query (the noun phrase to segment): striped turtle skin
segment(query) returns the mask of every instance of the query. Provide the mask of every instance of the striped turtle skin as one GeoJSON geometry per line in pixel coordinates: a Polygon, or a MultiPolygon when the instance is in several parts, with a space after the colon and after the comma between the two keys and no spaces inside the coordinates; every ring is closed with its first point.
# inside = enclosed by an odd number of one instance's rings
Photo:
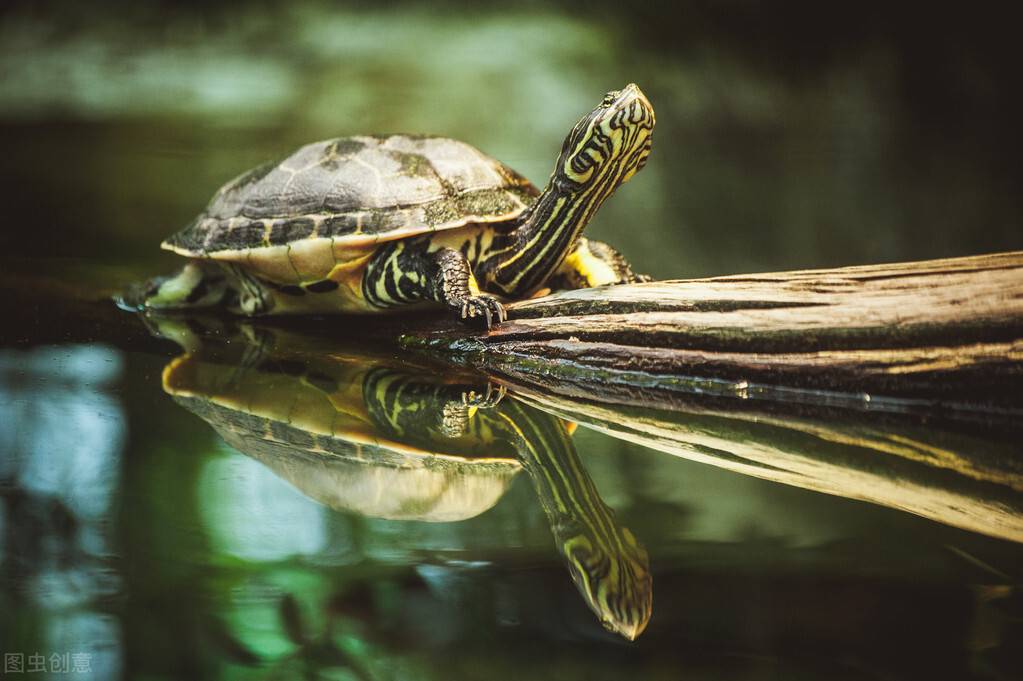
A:
{"type": "Polygon", "coordinates": [[[336,138],[305,145],[283,160],[255,168],[223,186],[190,225],[163,241],[162,247],[191,260],[177,275],[151,281],[130,297],[130,305],[147,311],[218,306],[248,316],[275,314],[377,313],[430,305],[445,307],[470,324],[489,327],[506,319],[502,302],[531,296],[545,288],[600,286],[641,280],[614,248],[586,240],[581,233],[606,199],[645,165],[650,150],[654,116],[652,106],[636,85],[610,93],[569,131],[545,189],[541,192],[523,176],[466,143],[447,138],[401,134],[336,138]]]}

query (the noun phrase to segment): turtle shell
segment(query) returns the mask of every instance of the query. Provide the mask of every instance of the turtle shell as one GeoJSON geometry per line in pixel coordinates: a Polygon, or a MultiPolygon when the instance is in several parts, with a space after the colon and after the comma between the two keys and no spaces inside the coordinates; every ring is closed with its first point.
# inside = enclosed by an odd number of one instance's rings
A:
{"type": "Polygon", "coordinates": [[[206,257],[230,261],[244,261],[258,250],[292,246],[318,240],[335,250],[357,250],[385,241],[477,223],[491,223],[515,219],[539,193],[529,180],[466,143],[442,137],[394,135],[337,138],[305,145],[283,161],[259,166],[221,187],[203,212],[189,225],[163,242],[162,247],[189,257],[206,257]]]}

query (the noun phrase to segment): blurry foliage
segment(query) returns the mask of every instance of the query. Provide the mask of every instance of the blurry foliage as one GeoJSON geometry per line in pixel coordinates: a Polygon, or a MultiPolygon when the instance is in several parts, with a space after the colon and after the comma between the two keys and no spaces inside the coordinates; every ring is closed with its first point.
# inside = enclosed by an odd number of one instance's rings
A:
{"type": "Polygon", "coordinates": [[[647,169],[602,210],[589,233],[616,243],[645,271],[668,277],[943,256],[1023,247],[1018,165],[1020,104],[1008,23],[987,14],[928,12],[870,2],[822,6],[804,0],[773,7],[750,2],[610,3],[567,4],[359,3],[343,6],[315,2],[197,5],[145,2],[88,7],[75,3],[9,5],[0,22],[0,136],[7,151],[0,178],[19,200],[9,203],[17,224],[37,224],[62,238],[43,247],[29,230],[7,230],[1,241],[9,254],[71,254],[154,267],[158,240],[187,222],[223,182],[246,168],[317,138],[375,131],[429,132],[463,138],[543,184],[565,131],[609,89],[634,80],[644,87],[659,113],[653,156],[647,169]]]}

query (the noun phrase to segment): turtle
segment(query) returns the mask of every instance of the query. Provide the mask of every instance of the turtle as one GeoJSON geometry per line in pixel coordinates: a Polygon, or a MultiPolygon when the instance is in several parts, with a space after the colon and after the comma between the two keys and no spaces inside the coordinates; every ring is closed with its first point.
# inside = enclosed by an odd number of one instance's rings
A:
{"type": "Polygon", "coordinates": [[[225,184],[192,223],[163,241],[162,248],[190,259],[177,275],[153,279],[125,298],[131,307],[146,311],[219,306],[240,315],[355,313],[375,313],[428,305],[446,307],[469,325],[489,327],[507,319],[502,301],[522,299],[550,289],[577,288],[644,281],[612,246],[580,236],[602,203],[646,164],[655,120],[653,106],[635,83],[606,94],[598,106],[581,118],[566,136],[550,179],[542,192],[519,173],[468,144],[445,137],[404,134],[341,137],[307,144],[280,162],[264,164],[225,184]]]}
{"type": "Polygon", "coordinates": [[[633,641],[644,630],[652,612],[652,581],[646,549],[605,504],[571,444],[573,425],[510,397],[501,387],[475,374],[442,372],[429,365],[398,361],[388,355],[336,344],[320,347],[306,335],[279,329],[255,332],[243,323],[241,332],[220,327],[207,331],[203,321],[166,319],[157,324],[161,334],[191,349],[171,361],[162,372],[163,389],[177,402],[210,424],[229,445],[262,463],[311,498],[332,508],[377,518],[431,522],[455,522],[474,517],[494,506],[520,472],[526,471],[550,525],[557,546],[581,595],[605,628],[633,641]]]}

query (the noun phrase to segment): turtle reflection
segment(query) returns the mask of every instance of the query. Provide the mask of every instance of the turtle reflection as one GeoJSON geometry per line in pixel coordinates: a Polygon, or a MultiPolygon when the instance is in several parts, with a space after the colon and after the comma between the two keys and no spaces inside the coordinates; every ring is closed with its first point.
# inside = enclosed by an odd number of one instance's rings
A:
{"type": "Polygon", "coordinates": [[[386,360],[361,352],[311,352],[301,339],[264,336],[255,342],[251,327],[243,327],[251,342],[220,345],[201,342],[182,323],[161,321],[159,333],[176,339],[190,351],[168,364],[163,373],[163,387],[178,402],[211,424],[228,444],[258,460],[312,498],[328,506],[378,518],[448,522],[472,517],[495,505],[521,468],[527,472],[547,517],[557,545],[583,598],[607,629],[633,640],[645,629],[652,609],[652,582],[646,550],[602,500],[573,448],[567,423],[503,395],[503,391],[475,377],[432,375],[427,368],[386,360]]]}

